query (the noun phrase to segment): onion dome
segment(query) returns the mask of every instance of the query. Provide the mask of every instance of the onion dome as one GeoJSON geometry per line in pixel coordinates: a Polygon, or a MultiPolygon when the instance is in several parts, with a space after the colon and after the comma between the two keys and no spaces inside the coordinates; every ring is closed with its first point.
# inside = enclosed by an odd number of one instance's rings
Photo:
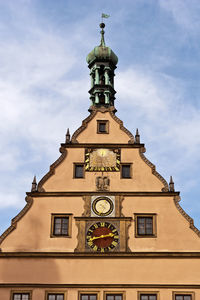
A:
{"type": "Polygon", "coordinates": [[[105,45],[104,34],[105,33],[103,29],[105,26],[104,22],[100,24],[101,32],[101,41],[100,45],[95,47],[88,55],[86,59],[89,65],[95,62],[96,61],[108,61],[112,63],[114,65],[116,65],[118,61],[118,57],[115,54],[110,47],[108,47],[105,45]]]}

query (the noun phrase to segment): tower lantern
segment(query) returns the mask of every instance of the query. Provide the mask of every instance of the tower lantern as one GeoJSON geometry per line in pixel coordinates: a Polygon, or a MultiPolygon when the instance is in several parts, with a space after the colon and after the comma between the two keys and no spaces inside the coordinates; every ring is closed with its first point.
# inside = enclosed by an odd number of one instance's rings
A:
{"type": "Polygon", "coordinates": [[[118,62],[118,58],[115,54],[111,49],[111,48],[106,46],[104,37],[104,33],[105,24],[101,22],[100,26],[101,30],[101,40],[100,45],[95,47],[88,55],[86,60],[90,69],[91,85],[91,89],[89,90],[91,102],[91,106],[114,106],[115,95],[116,91],[114,89],[114,71],[118,62]]]}

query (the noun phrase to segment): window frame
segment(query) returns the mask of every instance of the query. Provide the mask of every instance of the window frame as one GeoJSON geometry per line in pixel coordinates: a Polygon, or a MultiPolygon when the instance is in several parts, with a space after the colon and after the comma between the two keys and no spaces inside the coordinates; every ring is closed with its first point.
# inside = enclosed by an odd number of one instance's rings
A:
{"type": "Polygon", "coordinates": [[[71,238],[72,236],[72,214],[70,213],[52,213],[51,216],[51,227],[50,231],[51,229],[50,236],[52,238],[71,238]],[[68,217],[68,235],[62,235],[64,234],[56,235],[54,234],[54,230],[55,218],[66,218],[64,217],[68,217]]]}
{"type": "Polygon", "coordinates": [[[81,295],[91,295],[96,294],[97,296],[97,300],[99,300],[100,299],[99,294],[100,296],[100,292],[98,291],[85,291],[81,290],[83,291],[78,291],[78,299],[81,300],[81,295]]]}
{"type": "Polygon", "coordinates": [[[122,295],[122,300],[125,300],[126,298],[126,296],[125,291],[104,291],[103,298],[103,300],[107,300],[107,295],[122,295]]]}
{"type": "Polygon", "coordinates": [[[120,166],[120,178],[123,179],[132,179],[132,163],[126,162],[128,163],[121,163],[120,166]],[[127,166],[128,164],[130,167],[130,177],[123,177],[123,171],[122,173],[123,166],[127,166]]]}
{"type": "Polygon", "coordinates": [[[157,236],[157,214],[155,213],[136,213],[134,214],[135,226],[135,237],[138,238],[156,238],[157,236]],[[138,219],[139,217],[144,218],[152,217],[152,234],[139,234],[138,231],[138,219]]]}
{"type": "Polygon", "coordinates": [[[155,300],[159,300],[160,298],[160,293],[157,291],[138,291],[138,300],[141,300],[141,296],[144,295],[149,295],[147,296],[156,295],[157,297],[157,299],[155,300]]]}
{"type": "Polygon", "coordinates": [[[191,300],[195,300],[195,293],[191,291],[192,292],[180,291],[173,291],[172,294],[172,299],[175,300],[176,300],[176,296],[180,295],[181,296],[192,296],[191,299],[191,300]]]}
{"type": "Polygon", "coordinates": [[[10,299],[13,300],[14,300],[14,294],[29,294],[29,300],[32,300],[32,290],[11,290],[11,294],[10,299]]]}
{"type": "Polygon", "coordinates": [[[53,294],[58,295],[63,294],[64,296],[63,300],[67,300],[67,292],[62,290],[49,290],[45,291],[45,300],[49,300],[48,299],[49,294],[53,294]]]}
{"type": "Polygon", "coordinates": [[[77,162],[73,163],[73,178],[76,179],[84,179],[85,177],[85,163],[81,162],[77,162]],[[83,177],[76,177],[76,166],[77,166],[80,165],[83,167],[83,177]]]}
{"type": "Polygon", "coordinates": [[[97,120],[97,134],[109,134],[109,121],[107,120],[97,120]],[[100,131],[100,124],[103,123],[105,124],[105,131],[100,131]]]}

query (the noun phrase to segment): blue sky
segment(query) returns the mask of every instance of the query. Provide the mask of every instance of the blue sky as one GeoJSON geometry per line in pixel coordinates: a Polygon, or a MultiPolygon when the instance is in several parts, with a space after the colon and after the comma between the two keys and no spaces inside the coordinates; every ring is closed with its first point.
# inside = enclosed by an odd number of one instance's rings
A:
{"type": "Polygon", "coordinates": [[[200,228],[200,176],[199,172],[200,160],[200,31],[200,0],[194,0],[86,0],[82,1],[54,0],[0,0],[0,101],[1,105],[0,116],[1,120],[0,127],[1,140],[0,151],[0,230],[1,234],[9,225],[11,220],[25,204],[25,192],[30,191],[32,179],[35,174],[39,181],[59,155],[59,146],[64,140],[67,127],[73,133],[88,114],[87,110],[90,104],[88,91],[90,82],[86,59],[87,54],[100,42],[99,26],[101,13],[111,14],[110,18],[106,20],[106,44],[111,47],[118,56],[119,60],[115,80],[117,116],[123,120],[126,127],[135,134],[135,128],[139,128],[141,140],[146,146],[146,155],[156,166],[157,170],[169,182],[169,176],[173,175],[176,190],[181,191],[181,205],[194,220],[196,225],[200,228]]]}

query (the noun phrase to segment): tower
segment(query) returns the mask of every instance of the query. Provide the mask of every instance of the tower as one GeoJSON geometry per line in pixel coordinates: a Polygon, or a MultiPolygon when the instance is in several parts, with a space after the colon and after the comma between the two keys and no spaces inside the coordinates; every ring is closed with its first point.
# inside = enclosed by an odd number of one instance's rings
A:
{"type": "Polygon", "coordinates": [[[114,106],[115,95],[114,84],[114,71],[117,65],[118,59],[114,52],[110,48],[106,46],[104,36],[104,30],[105,24],[101,22],[100,26],[101,30],[101,40],[100,45],[96,47],[88,54],[87,59],[88,67],[90,68],[91,88],[89,91],[90,95],[91,103],[92,106],[97,106],[97,107],[102,105],[106,107],[110,106],[114,106]]]}
{"type": "Polygon", "coordinates": [[[65,142],[61,144],[60,151],[61,155],[50,167],[49,172],[37,183],[34,176],[31,190],[26,197],[27,204],[12,221],[10,226],[0,237],[0,299],[23,300],[134,300],[194,300],[200,297],[199,271],[200,267],[200,232],[194,225],[193,221],[181,207],[179,193],[175,189],[172,177],[169,184],[156,170],[155,166],[145,157],[145,145],[141,143],[138,128],[134,137],[117,116],[115,107],[114,72],[118,59],[112,50],[104,44],[104,24],[101,23],[101,43],[87,57],[91,80],[89,115],[71,137],[68,129],[65,142]]]}

